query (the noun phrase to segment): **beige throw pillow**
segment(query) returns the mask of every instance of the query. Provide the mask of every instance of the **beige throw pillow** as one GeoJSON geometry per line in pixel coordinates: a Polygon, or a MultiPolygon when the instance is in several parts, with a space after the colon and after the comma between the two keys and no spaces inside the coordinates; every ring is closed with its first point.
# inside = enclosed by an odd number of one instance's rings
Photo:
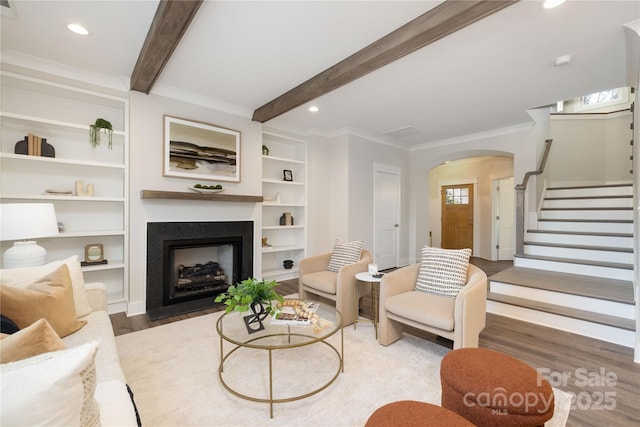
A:
{"type": "Polygon", "coordinates": [[[469,260],[471,253],[471,249],[463,249],[457,250],[436,248],[425,246],[422,250],[422,256],[420,268],[416,285],[416,290],[418,290],[449,297],[455,297],[466,283],[466,277],[469,260]]]}
{"type": "Polygon", "coordinates": [[[5,363],[17,361],[52,351],[62,350],[66,348],[63,342],[48,322],[43,318],[24,329],[0,339],[0,363],[5,363]]]}
{"type": "Polygon", "coordinates": [[[51,273],[65,263],[68,267],[73,288],[74,302],[77,316],[82,317],[90,313],[92,310],[89,304],[88,297],[85,290],[85,286],[84,278],[80,263],[76,254],[65,259],[51,262],[42,266],[22,268],[6,269],[0,270],[0,283],[3,285],[25,288],[38,279],[51,273]]]}
{"type": "Polygon", "coordinates": [[[0,299],[2,303],[0,309],[3,314],[11,319],[22,329],[28,327],[41,318],[45,318],[60,337],[64,337],[78,330],[85,325],[87,321],[81,321],[77,319],[74,303],[72,286],[67,265],[63,264],[52,273],[36,281],[25,288],[20,288],[0,285],[0,299]]]}

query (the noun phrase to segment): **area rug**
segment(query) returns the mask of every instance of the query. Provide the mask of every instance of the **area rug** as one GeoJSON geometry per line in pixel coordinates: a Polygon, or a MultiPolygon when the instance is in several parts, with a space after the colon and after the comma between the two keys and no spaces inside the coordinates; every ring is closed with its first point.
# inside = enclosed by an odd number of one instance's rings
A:
{"type": "MultiPolygon", "coordinates": [[[[221,313],[214,313],[115,337],[124,373],[133,392],[143,426],[244,426],[252,424],[272,426],[363,426],[370,415],[380,406],[398,400],[417,400],[439,405],[441,395],[439,369],[441,359],[450,350],[437,344],[408,335],[388,347],[380,346],[375,338],[373,326],[365,324],[344,328],[344,370],[331,385],[317,394],[301,400],[274,404],[274,417],[270,419],[269,404],[249,401],[235,396],[222,387],[218,375],[220,343],[215,327],[221,313]]],[[[288,397],[299,393],[298,387],[304,387],[303,393],[332,377],[339,365],[332,349],[322,345],[300,347],[308,353],[293,355],[292,350],[274,351],[274,392],[277,397],[288,397]]],[[[243,350],[225,364],[225,381],[245,394],[268,395],[268,352],[261,350],[243,350]]],[[[556,395],[556,414],[547,427],[565,426],[568,415],[571,397],[555,389],[556,395]]],[[[340,333],[331,339],[340,348],[340,333]]]]}

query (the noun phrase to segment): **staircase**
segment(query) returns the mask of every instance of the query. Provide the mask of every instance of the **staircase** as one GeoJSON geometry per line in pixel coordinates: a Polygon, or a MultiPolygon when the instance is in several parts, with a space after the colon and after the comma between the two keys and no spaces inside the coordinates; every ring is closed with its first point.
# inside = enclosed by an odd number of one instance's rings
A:
{"type": "Polygon", "coordinates": [[[515,318],[631,347],[635,338],[635,325],[633,285],[633,184],[547,188],[537,228],[525,232],[524,253],[515,257],[514,266],[490,277],[487,310],[492,313],[515,318]]]}

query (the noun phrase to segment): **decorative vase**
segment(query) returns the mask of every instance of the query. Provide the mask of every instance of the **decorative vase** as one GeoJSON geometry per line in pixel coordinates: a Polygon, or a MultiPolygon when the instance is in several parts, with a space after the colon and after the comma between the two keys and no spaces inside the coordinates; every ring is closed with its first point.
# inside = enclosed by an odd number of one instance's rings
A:
{"type": "Polygon", "coordinates": [[[283,265],[285,269],[291,269],[293,267],[294,261],[289,259],[290,260],[285,260],[283,261],[283,265]]]}

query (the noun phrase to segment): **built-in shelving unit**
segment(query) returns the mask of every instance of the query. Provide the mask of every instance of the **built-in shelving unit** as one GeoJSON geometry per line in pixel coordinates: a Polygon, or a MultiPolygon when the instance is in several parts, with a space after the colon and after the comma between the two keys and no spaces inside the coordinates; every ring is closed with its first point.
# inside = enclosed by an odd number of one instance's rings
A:
{"type": "Polygon", "coordinates": [[[269,155],[263,154],[262,158],[263,174],[262,184],[264,200],[262,204],[262,238],[267,240],[267,246],[262,246],[262,276],[267,279],[282,280],[298,277],[298,267],[300,260],[306,256],[306,242],[307,238],[306,219],[307,194],[306,190],[307,178],[307,145],[305,141],[292,138],[272,132],[266,131],[263,134],[263,145],[269,149],[269,155]],[[285,212],[289,212],[293,218],[293,225],[280,225],[280,220],[285,212]],[[282,263],[286,260],[294,260],[292,269],[286,269],[282,263]],[[285,181],[284,170],[291,171],[292,181],[285,181]]]}
{"type": "MultiPolygon", "coordinates": [[[[111,311],[124,309],[128,293],[127,248],[128,228],[128,99],[126,93],[119,95],[110,90],[88,89],[86,85],[75,86],[69,82],[58,81],[54,78],[26,75],[3,70],[1,82],[2,98],[0,117],[2,121],[0,160],[1,169],[0,198],[2,203],[53,202],[58,221],[64,223],[64,231],[56,237],[39,239],[37,243],[47,249],[47,260],[51,261],[77,254],[84,261],[84,249],[87,244],[102,243],[108,264],[83,267],[86,282],[103,282],[106,286],[111,311]],[[30,133],[45,138],[55,149],[55,157],[42,157],[15,153],[15,144],[30,133]],[[99,118],[104,118],[113,124],[112,147],[108,147],[108,137],[103,135],[99,146],[93,148],[89,142],[89,126],[99,118]],[[95,192],[93,197],[47,194],[46,189],[75,191],[75,180],[94,184],[95,192]]],[[[2,241],[0,246],[3,252],[14,242],[2,241]]]]}

